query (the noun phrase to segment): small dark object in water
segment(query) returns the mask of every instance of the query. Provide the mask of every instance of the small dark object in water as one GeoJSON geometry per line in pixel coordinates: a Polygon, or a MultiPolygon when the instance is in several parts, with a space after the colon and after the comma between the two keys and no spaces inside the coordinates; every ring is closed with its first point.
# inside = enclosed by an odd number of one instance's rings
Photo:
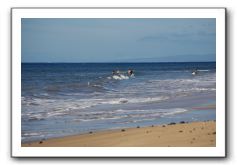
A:
{"type": "Polygon", "coordinates": [[[123,132],[125,132],[125,129],[120,130],[123,132]]]}
{"type": "Polygon", "coordinates": [[[185,122],[186,121],[181,121],[180,124],[184,124],[185,122]]]}
{"type": "Polygon", "coordinates": [[[164,124],[162,127],[166,127],[164,124]]]}
{"type": "Polygon", "coordinates": [[[89,134],[92,134],[94,132],[90,131],[89,134]]]}
{"type": "Polygon", "coordinates": [[[172,122],[167,125],[175,125],[177,123],[174,122],[172,122]]]}
{"type": "Polygon", "coordinates": [[[150,126],[153,127],[154,127],[154,125],[150,126]]]}
{"type": "Polygon", "coordinates": [[[137,128],[140,128],[140,126],[137,126],[137,128]]]}
{"type": "Polygon", "coordinates": [[[44,141],[40,141],[39,144],[42,144],[43,142],[44,141]]]}
{"type": "Polygon", "coordinates": [[[120,103],[127,103],[129,101],[127,100],[121,100],[120,103]]]}

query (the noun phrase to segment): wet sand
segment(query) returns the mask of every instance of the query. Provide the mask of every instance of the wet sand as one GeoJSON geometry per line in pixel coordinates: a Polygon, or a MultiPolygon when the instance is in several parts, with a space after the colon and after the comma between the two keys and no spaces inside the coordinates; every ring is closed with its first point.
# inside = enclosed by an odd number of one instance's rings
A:
{"type": "Polygon", "coordinates": [[[165,125],[142,127],[122,129],[106,131],[94,132],[89,132],[86,134],[70,136],[45,140],[29,143],[22,144],[22,147],[216,147],[216,121],[207,121],[205,122],[199,122],[187,123],[183,122],[179,123],[172,123],[165,125]]]}

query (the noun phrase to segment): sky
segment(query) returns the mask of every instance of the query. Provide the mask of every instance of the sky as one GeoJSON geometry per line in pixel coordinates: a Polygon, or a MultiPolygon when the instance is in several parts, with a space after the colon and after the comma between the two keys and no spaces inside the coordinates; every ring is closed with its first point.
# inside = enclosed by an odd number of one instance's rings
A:
{"type": "Polygon", "coordinates": [[[21,21],[21,46],[22,62],[176,62],[199,61],[215,61],[216,47],[216,20],[211,18],[136,18],[96,18],[23,18],[21,21]]]}

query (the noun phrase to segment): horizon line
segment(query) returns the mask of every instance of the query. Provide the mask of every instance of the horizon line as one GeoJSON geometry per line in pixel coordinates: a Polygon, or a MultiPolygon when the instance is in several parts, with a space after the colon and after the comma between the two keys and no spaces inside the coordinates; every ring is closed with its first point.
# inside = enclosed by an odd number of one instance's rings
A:
{"type": "Polygon", "coordinates": [[[168,62],[163,61],[161,62],[20,62],[23,63],[199,63],[204,62],[202,63],[209,62],[217,62],[215,61],[180,61],[176,62],[178,61],[168,62]]]}

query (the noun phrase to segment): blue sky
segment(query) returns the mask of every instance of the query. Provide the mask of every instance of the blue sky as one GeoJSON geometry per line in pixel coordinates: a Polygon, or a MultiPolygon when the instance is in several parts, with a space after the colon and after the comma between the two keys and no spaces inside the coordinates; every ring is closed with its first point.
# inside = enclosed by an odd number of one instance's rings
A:
{"type": "Polygon", "coordinates": [[[201,18],[203,19],[139,19],[84,19],[59,19],[51,18],[47,19],[39,18],[24,18],[22,21],[22,62],[137,62],[172,61],[176,62],[183,61],[215,61],[216,47],[216,23],[215,19],[201,18]]]}

